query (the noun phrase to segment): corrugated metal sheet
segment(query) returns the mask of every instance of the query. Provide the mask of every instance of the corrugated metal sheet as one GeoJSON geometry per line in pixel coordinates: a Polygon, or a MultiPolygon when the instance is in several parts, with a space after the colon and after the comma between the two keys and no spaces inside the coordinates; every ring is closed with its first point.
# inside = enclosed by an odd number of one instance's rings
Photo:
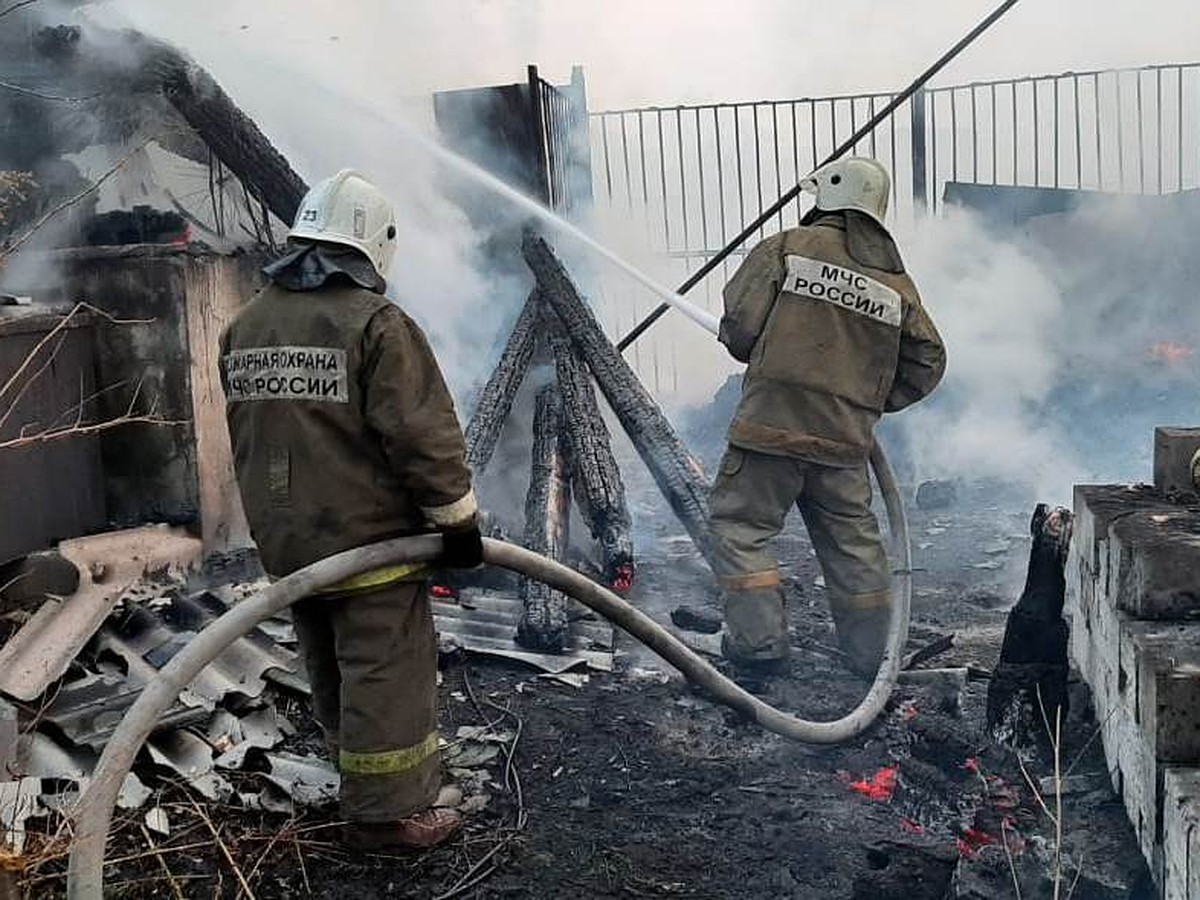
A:
{"type": "MultiPolygon", "coordinates": [[[[74,744],[101,750],[129,708],[141,693],[142,685],[115,674],[89,673],[82,678],[64,685],[54,693],[52,702],[41,713],[42,719],[53,724],[74,744]]],[[[206,709],[176,704],[159,719],[159,728],[174,728],[193,724],[207,717],[206,709]]]]}
{"type": "MultiPolygon", "coordinates": [[[[127,678],[140,685],[146,683],[200,631],[229,608],[232,597],[210,590],[187,596],[166,596],[151,603],[133,606],[109,619],[96,635],[97,654],[113,653],[128,665],[127,678]]],[[[211,709],[229,694],[254,699],[262,693],[268,680],[304,692],[308,689],[296,654],[272,640],[258,628],[235,642],[200,673],[180,697],[183,704],[211,709]]]]}
{"type": "Polygon", "coordinates": [[[563,654],[549,654],[530,651],[515,642],[516,629],[524,610],[518,597],[474,591],[463,591],[457,601],[438,599],[433,602],[435,624],[441,640],[449,639],[466,650],[525,662],[552,673],[561,673],[581,664],[602,671],[611,671],[613,667],[613,627],[572,600],[570,614],[570,644],[563,654]]]}
{"type": "Polygon", "coordinates": [[[61,677],[123,596],[139,578],[150,572],[186,570],[200,561],[201,542],[180,530],[158,525],[61,542],[59,552],[77,566],[81,575],[79,589],[68,598],[50,598],[0,650],[0,692],[26,702],[41,696],[51,683],[61,677]]]}

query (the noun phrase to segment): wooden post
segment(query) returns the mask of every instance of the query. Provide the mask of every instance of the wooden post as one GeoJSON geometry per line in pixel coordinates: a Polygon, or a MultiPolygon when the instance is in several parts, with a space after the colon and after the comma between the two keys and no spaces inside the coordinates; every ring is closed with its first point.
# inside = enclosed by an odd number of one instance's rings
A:
{"type": "Polygon", "coordinates": [[[575,500],[592,536],[601,545],[605,583],[617,590],[626,591],[631,588],[634,571],[634,560],[631,524],[622,477],[611,447],[611,439],[598,406],[590,376],[574,348],[557,314],[544,304],[541,319],[555,359],[558,386],[562,398],[564,426],[570,445],[575,500]]]}
{"type": "MultiPolygon", "coordinates": [[[[565,557],[569,541],[570,479],[562,425],[562,406],[557,386],[550,383],[537,394],[530,482],[526,502],[526,526],[524,543],[527,549],[561,562],[565,557]]],[[[568,643],[567,597],[541,582],[523,579],[519,591],[525,610],[517,630],[517,642],[524,646],[542,652],[560,652],[568,643]]]]}
{"type": "Polygon", "coordinates": [[[708,559],[707,525],[709,484],[698,461],[692,456],[662,412],[604,332],[562,265],[544,239],[527,230],[523,246],[524,257],[537,278],[539,289],[558,315],[576,348],[672,509],[702,554],[708,559]]]}
{"type": "Polygon", "coordinates": [[[474,411],[464,433],[467,451],[467,461],[477,478],[484,472],[492,456],[520,385],[529,367],[536,341],[536,327],[538,319],[538,306],[532,294],[519,316],[498,363],[481,391],[474,411]]]}

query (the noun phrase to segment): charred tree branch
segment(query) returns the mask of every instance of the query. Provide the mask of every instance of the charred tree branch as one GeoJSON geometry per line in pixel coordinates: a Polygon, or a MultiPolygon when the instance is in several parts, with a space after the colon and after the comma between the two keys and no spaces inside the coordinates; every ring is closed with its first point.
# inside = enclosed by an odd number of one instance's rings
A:
{"type": "Polygon", "coordinates": [[[709,484],[699,463],[690,453],[637,377],[609,340],[547,242],[531,232],[527,232],[523,245],[524,257],[535,275],[542,294],[557,313],[577,351],[587,365],[609,404],[673,510],[702,554],[708,559],[707,522],[709,484]]]}
{"type": "Polygon", "coordinates": [[[603,556],[603,575],[606,585],[623,591],[631,589],[634,570],[634,560],[631,524],[622,477],[612,450],[610,435],[601,415],[589,374],[575,350],[557,314],[548,305],[543,305],[541,320],[554,356],[559,390],[562,398],[564,425],[570,443],[575,499],[594,539],[600,544],[603,556]]]}

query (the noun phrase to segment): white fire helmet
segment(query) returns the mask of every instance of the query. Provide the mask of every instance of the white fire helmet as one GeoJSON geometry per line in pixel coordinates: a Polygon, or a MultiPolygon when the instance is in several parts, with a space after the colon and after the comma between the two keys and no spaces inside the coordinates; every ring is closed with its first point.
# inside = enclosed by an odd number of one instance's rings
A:
{"type": "Polygon", "coordinates": [[[882,225],[887,211],[890,189],[890,178],[886,168],[875,159],[860,157],[849,157],[826,164],[801,181],[800,186],[804,190],[816,195],[816,208],[829,211],[854,209],[866,213],[882,225]]]}
{"type": "Polygon", "coordinates": [[[333,176],[312,187],[302,201],[289,237],[296,239],[320,241],[352,248],[361,252],[368,258],[381,277],[386,277],[396,249],[396,230],[394,213],[390,202],[377,187],[355,170],[343,169],[333,176]]]}

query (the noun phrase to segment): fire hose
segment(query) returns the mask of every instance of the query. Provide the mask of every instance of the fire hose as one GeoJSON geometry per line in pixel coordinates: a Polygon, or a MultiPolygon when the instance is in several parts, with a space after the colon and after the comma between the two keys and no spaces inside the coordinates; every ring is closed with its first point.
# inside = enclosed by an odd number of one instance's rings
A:
{"type": "MultiPolygon", "coordinates": [[[[320,561],[285,577],[228,611],[197,634],[160,672],[132,705],[107,744],[77,809],[68,870],[68,897],[72,900],[103,900],[103,871],[105,846],[116,800],[136,757],[163,714],[192,680],[237,639],[249,633],[256,625],[298,601],[347,578],[387,565],[435,561],[442,547],[439,535],[421,535],[355,548],[320,561]]],[[[884,708],[899,675],[902,644],[907,634],[911,595],[911,563],[907,525],[893,473],[877,446],[871,460],[885,504],[897,563],[893,579],[893,602],[886,653],[867,695],[853,711],[836,721],[810,721],[779,711],[737,685],[640,610],[582,574],[518,546],[490,539],[484,541],[484,561],[545,583],[569,595],[633,636],[679,670],[690,682],[772,732],[804,743],[831,744],[851,739],[868,728],[884,708]]]]}

